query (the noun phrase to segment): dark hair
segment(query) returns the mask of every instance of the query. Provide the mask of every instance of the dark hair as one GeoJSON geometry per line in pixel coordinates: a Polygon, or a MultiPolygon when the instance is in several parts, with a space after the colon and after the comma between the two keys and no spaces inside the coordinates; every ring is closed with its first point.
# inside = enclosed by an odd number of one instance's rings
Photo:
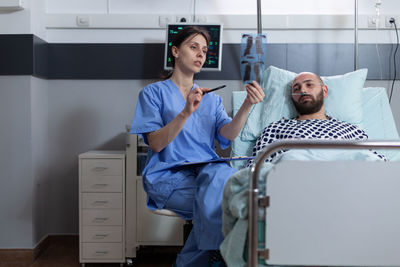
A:
{"type": "MultiPolygon", "coordinates": [[[[203,36],[206,40],[207,45],[209,44],[210,38],[209,33],[203,28],[195,26],[187,26],[178,32],[178,33],[172,40],[171,44],[172,44],[171,48],[172,47],[174,46],[179,48],[182,43],[191,36],[193,35],[197,35],[199,34],[203,36]]],[[[176,58],[172,57],[171,61],[173,68],[175,65],[175,59],[176,58]]]]}
{"type": "MultiPolygon", "coordinates": [[[[196,26],[186,26],[178,32],[174,37],[172,40],[171,44],[171,48],[174,46],[179,48],[182,43],[186,40],[193,35],[202,35],[206,40],[207,45],[209,44],[210,40],[210,36],[206,29],[196,26]]],[[[167,79],[171,77],[173,71],[172,71],[166,75],[162,75],[165,76],[162,78],[167,79]]],[[[171,61],[173,69],[175,66],[175,59],[172,55],[171,61]]]]}

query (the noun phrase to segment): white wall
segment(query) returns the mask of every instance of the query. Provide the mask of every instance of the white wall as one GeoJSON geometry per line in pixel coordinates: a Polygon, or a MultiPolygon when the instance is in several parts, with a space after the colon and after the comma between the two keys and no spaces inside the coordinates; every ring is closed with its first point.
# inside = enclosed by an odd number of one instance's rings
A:
{"type": "Polygon", "coordinates": [[[48,104],[47,81],[28,76],[0,76],[0,122],[2,126],[0,130],[0,167],[1,165],[0,209],[3,214],[0,218],[0,248],[31,248],[48,233],[46,228],[47,220],[52,215],[48,213],[46,205],[49,201],[47,194],[49,190],[48,181],[49,158],[48,127],[48,104]]]}
{"type": "Polygon", "coordinates": [[[139,88],[143,87],[146,81],[81,81],[59,80],[48,80],[49,118],[48,116],[49,134],[48,142],[50,149],[49,153],[50,175],[49,185],[51,189],[48,196],[52,201],[47,201],[46,208],[49,215],[47,229],[48,233],[78,233],[78,155],[89,150],[125,150],[125,125],[130,124],[133,117],[133,111],[139,88]]]}
{"type": "Polygon", "coordinates": [[[31,91],[31,149],[32,171],[32,191],[33,195],[32,208],[33,217],[32,224],[33,237],[32,245],[36,244],[48,233],[47,230],[48,220],[52,218],[47,208],[47,205],[49,198],[50,187],[49,186],[50,181],[49,172],[50,163],[49,160],[49,131],[48,118],[49,114],[48,103],[48,96],[47,81],[37,78],[31,77],[30,83],[31,91]]]}
{"type": "MultiPolygon", "coordinates": [[[[196,14],[197,18],[204,17],[209,22],[220,22],[224,24],[224,43],[240,43],[241,32],[256,32],[256,1],[202,0],[197,0],[194,12],[194,1],[186,0],[174,0],[168,1],[152,0],[148,1],[116,0],[88,0],[84,1],[74,0],[68,2],[61,0],[48,1],[47,10],[47,33],[48,41],[53,43],[62,42],[93,43],[97,42],[132,43],[141,43],[146,42],[161,43],[165,41],[165,33],[159,23],[159,16],[169,16],[170,21],[174,22],[177,16],[185,15],[190,17],[196,14]],[[90,22],[88,28],[76,28],[76,15],[87,14],[90,22]]],[[[302,1],[284,0],[282,1],[262,1],[263,27],[268,36],[268,43],[352,43],[354,38],[353,28],[354,24],[354,0],[308,0],[302,1]],[[298,27],[302,29],[299,35],[298,27]]],[[[384,21],[387,16],[395,16],[400,22],[400,6],[396,0],[387,0],[382,3],[380,12],[381,32],[376,33],[373,28],[368,28],[368,19],[375,16],[375,0],[364,0],[359,2],[359,35],[359,43],[393,43],[395,39],[395,31],[389,31],[385,28],[384,21]]]]}
{"type": "MultiPolygon", "coordinates": [[[[145,1],[135,0],[72,0],[68,1],[58,0],[52,0],[47,2],[47,13],[89,13],[110,13],[157,14],[161,13],[174,14],[178,13],[183,14],[193,12],[193,1],[189,0],[171,0],[167,1],[157,0],[149,0],[145,1]],[[106,9],[109,5],[109,10],[106,9]]],[[[350,0],[304,0],[300,1],[292,0],[283,0],[281,1],[261,1],[262,9],[262,14],[353,14],[354,5],[354,1],[350,0]]],[[[257,1],[229,0],[196,0],[196,14],[256,14],[257,1]]],[[[400,13],[400,8],[397,4],[397,0],[383,0],[382,9],[382,13],[400,13]]],[[[359,0],[359,10],[360,14],[367,14],[375,11],[371,8],[375,5],[375,0],[359,0]]]]}
{"type": "Polygon", "coordinates": [[[29,0],[27,0],[26,9],[20,11],[8,12],[4,12],[0,13],[0,34],[26,34],[31,33],[31,26],[29,4],[29,0]]]}
{"type": "Polygon", "coordinates": [[[6,11],[0,12],[0,34],[34,34],[39,37],[45,40],[46,38],[45,14],[46,8],[46,0],[24,0],[23,10],[11,11],[6,11]]]}
{"type": "Polygon", "coordinates": [[[47,38],[45,20],[46,4],[46,0],[29,0],[31,1],[30,10],[31,14],[30,27],[30,33],[34,34],[45,41],[47,38]]]}
{"type": "Polygon", "coordinates": [[[32,153],[31,142],[31,97],[30,84],[31,78],[28,76],[0,76],[0,151],[0,177],[1,181],[0,192],[0,210],[2,214],[0,217],[0,248],[32,248],[32,204],[34,200],[33,191],[32,163],[31,158],[32,153]]]}

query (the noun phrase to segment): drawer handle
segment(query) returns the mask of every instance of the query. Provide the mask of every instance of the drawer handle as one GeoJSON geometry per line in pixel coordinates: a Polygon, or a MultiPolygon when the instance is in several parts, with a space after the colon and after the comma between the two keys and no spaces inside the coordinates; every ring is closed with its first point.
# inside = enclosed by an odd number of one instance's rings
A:
{"type": "Polygon", "coordinates": [[[94,186],[100,186],[105,187],[103,186],[107,186],[110,184],[100,183],[96,183],[98,184],[94,184],[94,186]]]}
{"type": "Polygon", "coordinates": [[[94,203],[92,204],[97,205],[95,204],[102,205],[106,204],[110,201],[94,201],[94,203]]]}
{"type": "Polygon", "coordinates": [[[92,170],[95,172],[99,172],[104,171],[108,169],[108,167],[94,167],[92,170]]]}
{"type": "Polygon", "coordinates": [[[95,237],[98,238],[104,238],[108,236],[108,234],[95,234],[95,237]]]}
{"type": "Polygon", "coordinates": [[[95,222],[98,221],[105,221],[109,219],[108,217],[97,217],[96,218],[95,217],[93,221],[95,222]]]}
{"type": "Polygon", "coordinates": [[[106,254],[109,252],[107,251],[95,251],[95,254],[106,254]]]}

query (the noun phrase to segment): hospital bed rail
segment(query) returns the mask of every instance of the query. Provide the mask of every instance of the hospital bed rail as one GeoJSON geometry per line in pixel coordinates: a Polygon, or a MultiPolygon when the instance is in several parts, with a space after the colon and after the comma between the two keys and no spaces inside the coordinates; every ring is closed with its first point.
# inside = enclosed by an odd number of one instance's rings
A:
{"type": "Polygon", "coordinates": [[[322,140],[286,140],[273,143],[267,146],[258,154],[252,167],[250,173],[249,198],[249,212],[248,216],[249,220],[248,239],[248,266],[253,267],[257,266],[259,256],[268,257],[265,250],[259,250],[258,245],[258,209],[261,203],[264,206],[268,206],[268,199],[261,196],[258,187],[258,178],[262,165],[266,158],[276,151],[284,149],[400,149],[400,141],[392,141],[388,140],[382,141],[370,141],[322,140]]]}

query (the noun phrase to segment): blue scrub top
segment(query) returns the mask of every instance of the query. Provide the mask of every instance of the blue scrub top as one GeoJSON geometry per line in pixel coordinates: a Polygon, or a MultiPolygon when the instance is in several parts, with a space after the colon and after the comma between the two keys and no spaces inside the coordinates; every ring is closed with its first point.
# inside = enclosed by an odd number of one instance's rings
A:
{"type": "MultiPolygon", "coordinates": [[[[230,141],[219,134],[220,128],[231,121],[223,106],[221,98],[213,93],[208,93],[203,98],[198,108],[187,120],[183,128],[176,138],[166,147],[158,153],[154,152],[149,148],[146,165],[142,173],[145,190],[156,187],[157,183],[163,184],[165,172],[174,167],[178,166],[184,162],[203,161],[219,158],[215,151],[215,138],[219,143],[221,148],[225,149],[230,145],[230,141]]],[[[163,127],[173,120],[185,107],[186,101],[179,89],[170,79],[148,85],[140,92],[134,117],[130,133],[142,135],[145,143],[148,144],[146,133],[155,131],[163,127]]],[[[163,185],[162,199],[166,199],[170,194],[179,181],[169,181],[167,189],[163,185]]],[[[198,86],[194,85],[192,90],[198,86]]]]}

